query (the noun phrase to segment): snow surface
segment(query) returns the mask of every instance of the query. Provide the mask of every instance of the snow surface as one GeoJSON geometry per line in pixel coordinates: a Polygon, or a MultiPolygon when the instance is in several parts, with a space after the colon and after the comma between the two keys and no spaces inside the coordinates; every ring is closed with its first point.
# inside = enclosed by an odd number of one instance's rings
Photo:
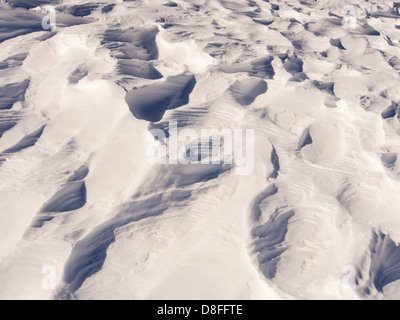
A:
{"type": "Polygon", "coordinates": [[[106,0],[6,0],[0,6],[0,299],[400,299],[400,114],[400,16],[388,0],[334,0],[173,0],[106,0]],[[255,129],[254,173],[237,176],[234,164],[186,165],[181,164],[151,165],[145,156],[154,139],[149,132],[154,129],[168,130],[169,120],[177,121],[179,129],[255,129]],[[52,5],[56,8],[56,29],[43,31],[41,6],[52,5]],[[357,22],[354,29],[342,27],[345,5],[354,5],[357,22]]]}

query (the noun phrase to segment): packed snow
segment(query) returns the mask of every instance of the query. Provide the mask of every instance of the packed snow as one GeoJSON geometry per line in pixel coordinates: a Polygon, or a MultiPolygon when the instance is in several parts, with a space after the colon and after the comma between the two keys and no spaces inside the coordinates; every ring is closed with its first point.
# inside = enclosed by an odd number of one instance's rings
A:
{"type": "Polygon", "coordinates": [[[4,0],[0,1],[0,259],[0,299],[314,299],[400,299],[400,16],[397,4],[382,0],[106,0],[4,0]],[[166,151],[163,163],[149,156],[152,151],[166,151]],[[208,131],[206,146],[194,138],[202,131],[208,131]],[[220,144],[212,161],[205,162],[219,140],[220,144]],[[250,157],[233,156],[247,151],[250,157]]]}

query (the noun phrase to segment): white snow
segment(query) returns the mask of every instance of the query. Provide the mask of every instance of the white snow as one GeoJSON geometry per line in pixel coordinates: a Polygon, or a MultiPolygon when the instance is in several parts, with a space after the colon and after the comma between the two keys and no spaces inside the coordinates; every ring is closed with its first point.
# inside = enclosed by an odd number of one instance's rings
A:
{"type": "Polygon", "coordinates": [[[119,1],[79,1],[9,0],[0,4],[0,207],[0,299],[400,299],[400,139],[400,90],[400,16],[393,11],[391,2],[381,0],[352,0],[357,20],[356,28],[342,28],[343,9],[350,1],[273,0],[176,0],[174,5],[164,0],[119,1]],[[234,164],[150,164],[146,156],[153,143],[172,143],[174,136],[166,135],[166,141],[154,141],[149,132],[153,129],[167,130],[170,121],[176,121],[180,130],[255,130],[254,171],[249,175],[238,175],[234,164]],[[55,5],[57,29],[42,30],[40,5],[55,5]]]}

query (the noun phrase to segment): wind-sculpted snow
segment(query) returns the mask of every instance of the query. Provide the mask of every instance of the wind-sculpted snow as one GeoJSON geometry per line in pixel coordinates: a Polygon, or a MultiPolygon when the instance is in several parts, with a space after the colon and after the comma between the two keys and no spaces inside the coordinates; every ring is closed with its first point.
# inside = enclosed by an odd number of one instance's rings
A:
{"type": "Polygon", "coordinates": [[[76,84],[80,82],[80,81],[88,75],[88,71],[85,67],[84,65],[79,67],[71,73],[68,79],[68,82],[71,84],[76,84]]]}
{"type": "Polygon", "coordinates": [[[70,183],[54,195],[44,206],[41,211],[46,213],[49,212],[63,212],[76,210],[81,208],[85,205],[86,201],[86,188],[84,182],[77,181],[79,182],[72,182],[70,183]]]}
{"type": "Polygon", "coordinates": [[[0,63],[0,69],[4,70],[5,69],[17,67],[22,65],[28,54],[29,53],[21,53],[10,57],[1,62],[0,63]]]}
{"type": "Polygon", "coordinates": [[[163,77],[160,72],[156,69],[155,69],[151,63],[144,63],[140,61],[132,60],[120,60],[118,63],[118,70],[124,75],[129,75],[135,77],[154,80],[156,79],[160,79],[163,77]]]}
{"type": "Polygon", "coordinates": [[[44,5],[55,5],[60,4],[61,1],[59,0],[6,0],[5,2],[11,6],[12,7],[19,7],[29,9],[44,5]]]}
{"type": "Polygon", "coordinates": [[[272,65],[272,61],[273,61],[275,57],[269,56],[268,57],[254,60],[248,63],[238,64],[230,66],[221,66],[221,70],[227,73],[233,73],[246,72],[250,75],[256,76],[265,79],[273,79],[275,73],[274,69],[272,65]]]}
{"type": "Polygon", "coordinates": [[[273,147],[272,151],[271,152],[271,157],[270,159],[273,166],[273,171],[271,175],[270,174],[270,178],[275,179],[278,177],[280,169],[279,157],[275,148],[273,147]]]}
{"type": "Polygon", "coordinates": [[[126,100],[133,115],[137,118],[153,122],[157,122],[161,120],[167,110],[178,108],[189,103],[189,98],[196,84],[196,78],[192,75],[182,75],[178,76],[170,77],[161,83],[143,87],[144,88],[134,89],[126,94],[126,100]]]}
{"type": "Polygon", "coordinates": [[[1,138],[3,134],[15,126],[17,123],[16,121],[8,120],[2,120],[0,123],[0,138],[1,138]]]}
{"type": "MultiPolygon", "coordinates": [[[[69,299],[73,297],[74,292],[78,290],[89,277],[101,270],[107,258],[107,251],[111,244],[116,241],[115,233],[117,229],[121,228],[135,222],[161,215],[168,210],[172,210],[177,207],[187,206],[198,197],[197,192],[189,189],[182,189],[189,187],[199,182],[206,182],[218,178],[218,176],[228,169],[211,165],[205,168],[203,167],[194,168],[180,167],[172,168],[172,172],[161,173],[156,177],[159,192],[152,194],[142,194],[134,196],[133,199],[122,205],[115,217],[99,226],[83,239],[77,242],[67,262],[63,280],[66,285],[57,293],[57,298],[62,299],[69,299]],[[177,190],[165,192],[171,185],[175,185],[177,190]],[[140,198],[146,197],[141,200],[137,199],[140,198]]],[[[59,200],[59,195],[67,194],[62,190],[54,198],[59,200]]],[[[155,180],[148,185],[151,187],[155,184],[155,180]]],[[[145,184],[143,189],[146,190],[145,184]]],[[[54,200],[49,202],[54,203],[54,200]]]]}
{"type": "Polygon", "coordinates": [[[93,11],[97,9],[99,6],[99,4],[93,3],[95,4],[87,3],[89,4],[76,5],[69,8],[68,12],[74,16],[79,17],[85,17],[91,15],[93,11]]]}
{"type": "Polygon", "coordinates": [[[73,175],[69,177],[68,182],[73,182],[83,180],[86,178],[89,173],[89,169],[85,164],[75,171],[73,175]]]}
{"type": "Polygon", "coordinates": [[[239,81],[232,85],[230,89],[233,95],[237,102],[244,106],[251,105],[255,101],[258,96],[263,94],[267,92],[268,87],[266,82],[258,79],[249,79],[239,81]]]}
{"type": "Polygon", "coordinates": [[[156,27],[147,29],[143,28],[137,28],[125,30],[121,30],[117,29],[113,30],[107,30],[104,35],[102,43],[104,45],[112,51],[117,58],[124,59],[136,59],[148,61],[153,60],[158,58],[158,49],[155,40],[158,30],[156,27]]]}
{"type": "Polygon", "coordinates": [[[42,126],[42,127],[29,134],[24,137],[13,146],[1,152],[5,154],[10,154],[19,152],[27,148],[34,146],[36,143],[40,138],[46,126],[42,126]]]}
{"type": "MultiPolygon", "coordinates": [[[[79,289],[87,278],[99,271],[102,267],[107,257],[107,249],[115,240],[115,230],[134,221],[139,221],[154,216],[160,215],[169,208],[168,202],[162,202],[162,195],[157,195],[144,201],[139,202],[133,201],[125,205],[122,213],[112,220],[103,224],[86,237],[78,242],[74,248],[69,259],[66,264],[66,271],[64,274],[64,281],[67,285],[67,291],[61,291],[59,295],[60,299],[71,298],[65,295],[68,291],[72,293],[79,289]]],[[[172,201],[180,201],[187,198],[191,195],[189,191],[181,191],[173,194],[168,197],[172,201]]]]}
{"type": "Polygon", "coordinates": [[[400,14],[391,1],[375,0],[316,0],[212,0],[93,1],[61,0],[10,0],[0,2],[0,255],[0,299],[204,299],[208,300],[273,299],[400,299],[400,286],[400,192],[400,92],[400,14]],[[251,168],[245,175],[237,173],[247,165],[251,168]]]}
{"type": "MultiPolygon", "coordinates": [[[[7,5],[0,3],[0,43],[6,40],[22,35],[39,32],[50,32],[52,29],[43,29],[42,22],[43,18],[47,15],[43,13],[35,11],[29,11],[22,8],[32,8],[41,5],[51,4],[51,2],[43,1],[22,1],[10,2],[11,6],[16,7],[12,11],[7,5]]],[[[60,14],[58,18],[58,24],[65,26],[69,26],[88,23],[87,21],[78,17],[74,17],[70,15],[62,15],[60,14]]]]}
{"type": "Polygon", "coordinates": [[[370,243],[371,259],[371,277],[375,287],[379,292],[383,291],[384,287],[400,279],[400,271],[399,267],[400,263],[400,248],[389,236],[379,232],[378,234],[374,233],[370,243]]]}
{"type": "Polygon", "coordinates": [[[30,82],[29,79],[28,79],[18,83],[12,83],[4,85],[0,87],[0,110],[9,109],[13,107],[14,103],[25,100],[25,94],[30,82]]]}
{"type": "Polygon", "coordinates": [[[265,225],[260,226],[253,231],[253,236],[259,238],[254,244],[256,253],[258,251],[258,262],[263,273],[268,279],[273,279],[276,275],[278,263],[279,263],[281,256],[286,250],[284,243],[285,238],[288,228],[289,220],[294,216],[294,212],[288,212],[280,215],[276,212],[265,225]]]}

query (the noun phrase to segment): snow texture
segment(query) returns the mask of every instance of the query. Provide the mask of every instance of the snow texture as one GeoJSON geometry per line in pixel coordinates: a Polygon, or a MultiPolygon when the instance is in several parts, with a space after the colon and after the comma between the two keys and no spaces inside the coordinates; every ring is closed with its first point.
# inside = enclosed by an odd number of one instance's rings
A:
{"type": "MultiPolygon", "coordinates": [[[[0,2],[0,253],[0,299],[400,299],[400,90],[400,14],[391,1],[373,0],[191,0],[84,1],[76,0],[8,0],[0,2]],[[207,159],[217,132],[254,129],[254,170],[248,175],[237,175],[238,163],[185,164],[173,161],[172,147],[177,131],[198,132],[209,129],[207,146],[195,140],[180,142],[182,156],[207,159]],[[167,163],[152,164],[147,159],[150,145],[167,149],[167,163]],[[44,22],[54,12],[55,24],[46,30],[44,22]],[[191,154],[199,145],[203,149],[191,154]],[[161,139],[155,133],[165,132],[161,139]]],[[[227,149],[229,141],[222,139],[219,146],[227,149]]]]}

